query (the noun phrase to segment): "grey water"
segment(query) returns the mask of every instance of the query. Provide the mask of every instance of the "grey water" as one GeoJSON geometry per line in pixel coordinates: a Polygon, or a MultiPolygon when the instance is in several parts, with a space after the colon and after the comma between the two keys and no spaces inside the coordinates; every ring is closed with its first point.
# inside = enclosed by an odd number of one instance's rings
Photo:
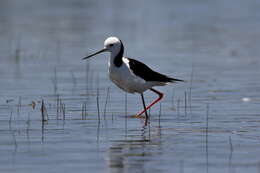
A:
{"type": "MultiPolygon", "coordinates": [[[[256,0],[220,0],[216,1],[202,0],[193,1],[169,0],[162,1],[134,0],[130,1],[102,0],[46,0],[42,1],[24,0],[0,1],[0,165],[0,172],[8,173],[15,172],[21,173],[40,172],[58,173],[63,172],[178,172],[183,173],[200,172],[260,172],[260,59],[260,2],[256,0]],[[125,45],[125,55],[144,62],[155,70],[174,77],[186,80],[186,82],[156,88],[165,94],[164,99],[150,110],[150,123],[145,127],[143,120],[130,117],[142,108],[142,103],[139,95],[126,94],[109,81],[107,74],[107,63],[109,54],[98,55],[87,61],[80,60],[85,56],[103,47],[103,40],[112,35],[119,37],[125,45]],[[43,115],[48,120],[42,121],[42,100],[45,107],[43,115]]],[[[152,92],[146,91],[145,96],[147,104],[157,97],[152,92]]]]}

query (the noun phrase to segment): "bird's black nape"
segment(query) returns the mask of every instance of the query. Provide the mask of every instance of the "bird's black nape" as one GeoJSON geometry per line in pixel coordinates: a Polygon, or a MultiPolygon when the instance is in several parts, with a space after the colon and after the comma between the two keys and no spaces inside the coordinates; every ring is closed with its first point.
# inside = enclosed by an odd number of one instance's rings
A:
{"type": "Polygon", "coordinates": [[[122,65],[123,61],[122,60],[124,52],[124,46],[121,40],[120,39],[121,44],[121,48],[119,52],[116,56],[114,60],[114,64],[116,67],[120,67],[122,65]]]}

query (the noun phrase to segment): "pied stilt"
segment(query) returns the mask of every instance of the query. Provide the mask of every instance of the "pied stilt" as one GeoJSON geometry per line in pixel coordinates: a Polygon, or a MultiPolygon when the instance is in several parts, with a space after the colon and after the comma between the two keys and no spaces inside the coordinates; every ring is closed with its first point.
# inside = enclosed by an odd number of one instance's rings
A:
{"type": "Polygon", "coordinates": [[[145,121],[147,124],[148,117],[147,110],[163,98],[163,94],[151,87],[158,86],[163,86],[167,84],[172,82],[183,81],[183,80],[172,78],[154,71],[146,65],[141,62],[134,59],[128,58],[123,56],[124,52],[124,47],[122,41],[116,37],[109,37],[105,40],[103,49],[82,59],[87,59],[93,56],[103,52],[110,52],[111,54],[110,59],[108,63],[109,69],[109,76],[112,81],[120,88],[125,91],[131,93],[140,93],[144,109],[135,115],[140,118],[142,114],[145,113],[145,121]],[[146,108],[143,93],[149,89],[158,95],[158,98],[156,99],[150,104],[146,108]]]}

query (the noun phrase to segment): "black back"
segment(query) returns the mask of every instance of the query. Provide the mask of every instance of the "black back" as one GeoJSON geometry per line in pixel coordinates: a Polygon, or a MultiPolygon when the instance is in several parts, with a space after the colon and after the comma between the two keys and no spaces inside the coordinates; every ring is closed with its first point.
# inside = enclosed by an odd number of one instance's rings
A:
{"type": "Polygon", "coordinates": [[[134,59],[128,58],[129,60],[129,64],[130,68],[133,72],[135,75],[140,77],[146,81],[151,81],[166,82],[170,82],[183,81],[183,80],[172,78],[167,76],[154,71],[146,65],[143,63],[134,59]]]}

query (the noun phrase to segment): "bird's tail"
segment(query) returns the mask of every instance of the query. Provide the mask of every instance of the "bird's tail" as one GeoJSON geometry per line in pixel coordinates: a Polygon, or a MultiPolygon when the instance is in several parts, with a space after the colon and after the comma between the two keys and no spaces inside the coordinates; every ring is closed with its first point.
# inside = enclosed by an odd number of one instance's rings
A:
{"type": "Polygon", "coordinates": [[[173,82],[171,83],[180,82],[186,82],[183,80],[169,77],[166,78],[168,78],[168,82],[173,82]]]}

